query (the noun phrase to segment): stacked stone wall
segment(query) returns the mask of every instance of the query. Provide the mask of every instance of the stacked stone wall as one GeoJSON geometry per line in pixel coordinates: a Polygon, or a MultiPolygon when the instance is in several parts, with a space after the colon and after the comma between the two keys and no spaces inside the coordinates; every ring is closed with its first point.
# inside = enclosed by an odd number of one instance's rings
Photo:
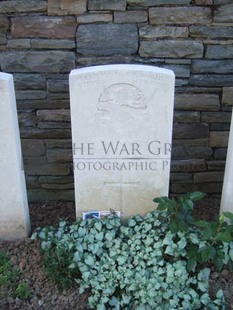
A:
{"type": "Polygon", "coordinates": [[[72,69],[86,66],[118,63],[135,64],[146,64],[174,70],[176,77],[176,87],[170,193],[180,193],[193,190],[200,190],[213,195],[221,194],[233,98],[233,0],[62,0],[10,0],[0,2],[0,70],[14,75],[25,170],[27,175],[27,181],[29,200],[74,200],[69,100],[68,75],[72,69]]]}

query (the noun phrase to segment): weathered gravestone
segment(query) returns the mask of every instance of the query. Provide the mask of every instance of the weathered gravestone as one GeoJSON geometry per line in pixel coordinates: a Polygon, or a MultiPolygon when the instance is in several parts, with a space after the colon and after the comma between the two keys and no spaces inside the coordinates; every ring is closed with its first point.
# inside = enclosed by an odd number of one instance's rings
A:
{"type": "Polygon", "coordinates": [[[221,205],[220,212],[224,212],[228,211],[233,213],[233,115],[232,113],[231,125],[229,138],[227,156],[224,178],[222,194],[221,201],[221,205]]]}
{"type": "Polygon", "coordinates": [[[70,75],[70,93],[74,170],[75,182],[76,212],[77,216],[81,216],[83,211],[112,209],[116,211],[121,211],[123,217],[136,214],[143,214],[154,209],[155,205],[152,201],[155,197],[168,194],[170,162],[170,154],[173,118],[174,84],[174,73],[169,70],[149,66],[137,65],[107,65],[73,70],[70,75]]]}
{"type": "Polygon", "coordinates": [[[0,240],[7,240],[20,239],[27,236],[30,231],[30,224],[28,206],[25,179],[22,163],[21,149],[18,124],[14,87],[12,74],[0,73],[0,240]]]}

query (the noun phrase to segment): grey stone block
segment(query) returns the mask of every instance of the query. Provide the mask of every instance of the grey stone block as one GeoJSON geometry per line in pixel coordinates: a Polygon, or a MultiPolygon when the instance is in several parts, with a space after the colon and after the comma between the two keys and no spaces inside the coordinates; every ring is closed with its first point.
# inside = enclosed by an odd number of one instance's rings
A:
{"type": "Polygon", "coordinates": [[[209,111],[217,111],[220,109],[220,105],[219,96],[214,94],[197,94],[189,93],[191,94],[184,93],[186,94],[177,94],[175,97],[175,109],[180,110],[184,110],[209,111]]]}
{"type": "Polygon", "coordinates": [[[208,146],[209,144],[209,138],[204,138],[202,139],[173,139],[172,144],[172,146],[208,146]]]}
{"type": "Polygon", "coordinates": [[[14,52],[3,52],[0,56],[0,64],[3,71],[15,73],[13,72],[22,72],[45,73],[49,72],[53,73],[70,72],[75,66],[75,55],[73,52],[59,51],[21,51],[16,53],[14,52]]]}
{"type": "Polygon", "coordinates": [[[92,14],[88,13],[90,14],[86,14],[78,16],[77,17],[77,24],[87,24],[96,23],[103,22],[101,23],[108,22],[112,22],[113,20],[113,15],[109,13],[99,13],[101,14],[96,13],[92,14]]]}
{"type": "Polygon", "coordinates": [[[182,123],[199,122],[200,120],[200,112],[190,111],[191,112],[181,111],[175,111],[174,114],[174,122],[178,123],[182,123]]]}
{"type": "Polygon", "coordinates": [[[202,112],[201,122],[214,123],[225,123],[223,122],[230,123],[231,121],[231,112],[225,112],[219,111],[221,112],[202,112]]]}
{"type": "Polygon", "coordinates": [[[222,74],[226,74],[233,73],[233,64],[232,60],[194,60],[192,61],[192,65],[191,67],[192,73],[207,73],[222,74]]]}
{"type": "Polygon", "coordinates": [[[79,25],[77,32],[77,52],[83,55],[93,55],[97,56],[118,55],[133,54],[137,52],[138,46],[138,34],[136,25],[126,24],[91,24],[87,25],[79,25]]]}
{"type": "Polygon", "coordinates": [[[19,126],[22,127],[35,127],[37,124],[37,119],[34,111],[29,111],[27,112],[18,112],[18,116],[19,126]]]}
{"type": "Polygon", "coordinates": [[[12,18],[11,33],[12,37],[17,38],[43,38],[58,39],[62,39],[75,38],[76,25],[76,21],[75,17],[59,17],[37,16],[21,16],[12,18]]]}
{"type": "Polygon", "coordinates": [[[211,59],[232,59],[233,51],[233,45],[208,45],[206,50],[205,57],[211,59]]]}
{"type": "Polygon", "coordinates": [[[0,45],[5,45],[7,42],[6,34],[4,33],[0,33],[0,45]]]}
{"type": "Polygon", "coordinates": [[[222,104],[227,105],[233,105],[233,87],[223,87],[222,96],[222,104]]]}
{"type": "Polygon", "coordinates": [[[47,189],[62,190],[69,189],[73,189],[74,192],[74,183],[68,183],[60,184],[54,183],[56,184],[48,183],[40,183],[41,188],[47,189]]]}
{"type": "Polygon", "coordinates": [[[10,1],[1,1],[0,4],[0,10],[1,14],[8,13],[17,13],[36,12],[45,12],[47,9],[47,1],[29,0],[23,0],[25,1],[19,0],[12,0],[10,1]]]}
{"type": "MultiPolygon", "coordinates": [[[[146,7],[151,6],[149,7],[164,5],[172,5],[174,4],[174,0],[139,0],[127,0],[127,4],[130,6],[139,6],[146,7]]],[[[176,0],[175,3],[177,5],[188,5],[190,4],[190,0],[176,0]]]]}
{"type": "Polygon", "coordinates": [[[46,88],[46,79],[45,75],[35,74],[27,74],[15,73],[14,75],[14,79],[15,89],[18,90],[42,90],[46,88]]]}
{"type": "Polygon", "coordinates": [[[196,38],[196,37],[199,38],[199,37],[211,39],[209,38],[215,38],[228,39],[233,38],[233,29],[232,27],[228,27],[210,26],[191,26],[189,29],[190,36],[196,38]]]}
{"type": "Polygon", "coordinates": [[[183,182],[188,180],[192,180],[192,173],[171,173],[170,175],[170,179],[173,183],[174,180],[177,184],[179,182],[183,182]]]}
{"type": "Polygon", "coordinates": [[[225,160],[226,158],[227,152],[227,148],[218,148],[214,150],[214,159],[221,160],[225,160]]]}
{"type": "Polygon", "coordinates": [[[190,77],[190,65],[176,64],[164,64],[166,65],[161,65],[162,68],[164,68],[174,71],[176,78],[186,78],[190,77]]]}
{"type": "Polygon", "coordinates": [[[49,92],[56,93],[61,93],[63,92],[68,93],[69,91],[69,82],[68,78],[64,80],[60,79],[48,79],[47,84],[47,89],[49,92]]]}
{"type": "Polygon", "coordinates": [[[211,131],[210,134],[210,146],[213,147],[227,147],[228,144],[229,132],[223,132],[211,131]]]}
{"type": "Polygon", "coordinates": [[[38,110],[37,112],[37,116],[39,121],[45,121],[52,122],[50,121],[59,122],[57,121],[64,122],[70,122],[70,110],[62,109],[57,109],[59,110],[53,109],[55,110],[38,110]]]}
{"type": "Polygon", "coordinates": [[[159,26],[148,26],[140,27],[139,29],[139,33],[140,39],[145,40],[149,39],[168,38],[173,38],[171,39],[180,38],[187,38],[189,34],[189,32],[188,27],[184,27],[166,26],[163,25],[159,26]]]}
{"type": "Polygon", "coordinates": [[[26,176],[26,185],[27,189],[36,189],[40,188],[40,184],[38,182],[38,177],[34,176],[26,176]]]}
{"type": "Polygon", "coordinates": [[[178,183],[174,183],[176,184],[172,184],[171,189],[172,192],[175,193],[179,194],[184,193],[196,191],[200,191],[209,194],[220,194],[222,190],[222,183],[202,183],[196,184],[178,183]]]}
{"type": "Polygon", "coordinates": [[[72,0],[48,0],[48,15],[79,15],[84,13],[85,11],[86,13],[87,0],[80,0],[76,1],[72,0]]]}
{"type": "Polygon", "coordinates": [[[29,39],[8,39],[7,42],[7,48],[10,49],[30,49],[31,47],[31,40],[29,39]]]}
{"type": "Polygon", "coordinates": [[[70,40],[54,39],[32,39],[31,42],[31,47],[34,49],[74,49],[76,45],[74,40],[70,40]]]}
{"type": "Polygon", "coordinates": [[[43,100],[18,100],[17,103],[19,109],[69,109],[70,107],[69,100],[56,100],[50,99],[52,100],[45,99],[43,100]]]}
{"type": "Polygon", "coordinates": [[[114,23],[143,23],[147,22],[148,16],[147,11],[137,10],[133,11],[117,12],[114,12],[114,23]]]}
{"type": "Polygon", "coordinates": [[[31,128],[23,128],[20,130],[21,138],[30,139],[42,139],[46,138],[48,139],[65,138],[69,138],[71,137],[71,133],[70,129],[49,129],[31,128]]]}
{"type": "Polygon", "coordinates": [[[28,192],[28,198],[29,202],[46,201],[58,201],[56,200],[63,201],[74,201],[74,190],[66,189],[68,190],[40,189],[29,189],[28,192]]]}
{"type": "Polygon", "coordinates": [[[99,11],[110,10],[124,11],[126,8],[126,0],[89,0],[88,3],[88,10],[95,10],[99,11]]]}
{"type": "Polygon", "coordinates": [[[23,156],[28,157],[37,157],[44,156],[45,154],[45,148],[44,141],[41,139],[21,139],[21,143],[22,147],[23,156]]]}
{"type": "Polygon", "coordinates": [[[185,58],[198,58],[202,57],[203,53],[203,45],[201,42],[185,40],[179,41],[181,40],[165,40],[157,41],[149,40],[147,41],[141,41],[140,44],[139,54],[143,57],[161,57],[180,58],[184,57],[185,58]]]}
{"type": "Polygon", "coordinates": [[[233,84],[233,74],[226,75],[210,74],[192,74],[189,80],[189,85],[197,86],[202,87],[217,87],[232,86],[233,84]]]}
{"type": "Polygon", "coordinates": [[[0,15],[0,32],[4,32],[8,30],[9,28],[9,21],[7,17],[3,15],[0,15]]]}
{"type": "Polygon", "coordinates": [[[176,159],[174,160],[181,159],[188,159],[192,158],[197,159],[210,159],[212,154],[212,150],[210,147],[206,146],[173,146],[172,149],[172,159],[176,159]]]}
{"type": "Polygon", "coordinates": [[[51,129],[60,129],[62,128],[69,129],[71,128],[71,124],[67,122],[58,122],[52,121],[54,122],[38,122],[38,128],[51,129]]]}
{"type": "Polygon", "coordinates": [[[215,11],[214,12],[214,22],[221,23],[232,23],[233,21],[233,4],[230,2],[228,2],[232,4],[228,4],[217,7],[215,11]]]}
{"type": "Polygon", "coordinates": [[[65,163],[38,163],[38,160],[34,160],[30,159],[30,161],[25,162],[25,170],[26,174],[31,175],[69,175],[70,173],[70,169],[69,164],[65,163]]]}
{"type": "Polygon", "coordinates": [[[42,90],[19,90],[21,91],[16,91],[16,99],[18,100],[31,99],[33,100],[38,99],[42,99],[46,98],[46,91],[42,90]]]}
{"type": "Polygon", "coordinates": [[[210,126],[210,130],[213,131],[229,131],[230,129],[230,123],[211,123],[210,126]]]}
{"type": "Polygon", "coordinates": [[[210,161],[207,161],[208,170],[213,171],[224,171],[225,167],[225,161],[221,160],[214,160],[210,161]]]}
{"type": "Polygon", "coordinates": [[[194,139],[207,138],[209,135],[209,127],[207,124],[201,123],[192,123],[188,124],[180,123],[175,123],[173,127],[173,138],[176,139],[194,139]]]}
{"type": "MultiPolygon", "coordinates": [[[[211,14],[211,10],[210,8],[198,7],[161,7],[157,8],[149,8],[149,16],[150,24],[187,24],[203,24],[210,23],[212,19],[211,14]]],[[[174,5],[174,0],[173,3],[174,5]]]]}
{"type": "Polygon", "coordinates": [[[224,172],[218,171],[209,171],[207,172],[202,172],[194,173],[194,183],[218,183],[223,182],[223,180],[224,172]]]}
{"type": "Polygon", "coordinates": [[[74,181],[74,177],[72,176],[39,176],[38,182],[39,181],[40,183],[55,184],[64,184],[73,183],[74,181]]]}

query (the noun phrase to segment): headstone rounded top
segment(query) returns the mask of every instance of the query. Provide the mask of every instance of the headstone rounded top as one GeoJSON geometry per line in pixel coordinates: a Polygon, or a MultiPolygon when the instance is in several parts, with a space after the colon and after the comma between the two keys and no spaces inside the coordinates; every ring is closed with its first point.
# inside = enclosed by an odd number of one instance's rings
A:
{"type": "Polygon", "coordinates": [[[127,64],[115,64],[113,65],[106,65],[92,66],[83,68],[75,69],[70,72],[70,76],[72,76],[78,74],[86,73],[91,72],[99,72],[107,70],[108,71],[118,71],[116,70],[123,71],[121,70],[129,71],[133,71],[137,70],[138,71],[155,73],[162,74],[170,75],[171,77],[175,77],[175,75],[173,71],[169,69],[159,68],[161,67],[156,67],[148,65],[127,64]]]}
{"type": "Polygon", "coordinates": [[[11,74],[0,72],[0,79],[3,80],[8,81],[12,79],[13,79],[13,78],[12,74],[11,74]]]}

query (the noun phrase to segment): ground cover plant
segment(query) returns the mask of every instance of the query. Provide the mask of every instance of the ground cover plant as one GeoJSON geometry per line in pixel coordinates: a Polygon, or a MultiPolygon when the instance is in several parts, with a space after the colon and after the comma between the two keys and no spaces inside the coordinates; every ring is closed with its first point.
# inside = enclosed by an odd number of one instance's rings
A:
{"type": "Polygon", "coordinates": [[[79,220],[71,225],[66,221],[61,221],[58,228],[48,227],[37,230],[31,237],[40,239],[47,273],[63,288],[78,283],[82,294],[85,290],[90,291],[89,306],[97,310],[112,309],[135,309],[139,310],[148,309],[225,309],[225,302],[223,293],[220,289],[214,297],[209,295],[209,276],[212,268],[220,270],[226,265],[230,266],[233,259],[233,214],[225,213],[212,222],[198,221],[192,217],[193,202],[202,198],[204,194],[197,192],[180,196],[175,199],[163,197],[154,200],[158,205],[157,209],[143,217],[139,215],[129,218],[127,224],[122,224],[120,219],[113,213],[109,216],[101,220],[97,219],[79,220]]]}
{"type": "Polygon", "coordinates": [[[6,290],[8,290],[8,295],[14,298],[22,299],[26,299],[30,297],[30,292],[27,283],[24,282],[19,280],[19,276],[20,272],[18,268],[12,265],[12,264],[4,251],[0,251],[0,287],[2,287],[6,290]]]}

